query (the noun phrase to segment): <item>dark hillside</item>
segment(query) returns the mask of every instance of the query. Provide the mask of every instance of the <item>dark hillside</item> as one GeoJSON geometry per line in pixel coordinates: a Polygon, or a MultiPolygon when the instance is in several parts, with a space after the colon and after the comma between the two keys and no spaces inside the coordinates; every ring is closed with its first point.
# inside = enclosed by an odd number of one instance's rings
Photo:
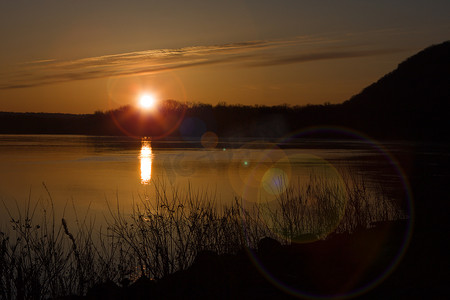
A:
{"type": "Polygon", "coordinates": [[[350,125],[378,136],[390,135],[395,138],[412,138],[440,140],[445,137],[448,120],[448,112],[450,97],[450,40],[441,44],[429,47],[399,64],[397,69],[383,77],[375,83],[367,87],[359,94],[354,96],[343,104],[344,113],[349,116],[352,123],[350,125]]]}

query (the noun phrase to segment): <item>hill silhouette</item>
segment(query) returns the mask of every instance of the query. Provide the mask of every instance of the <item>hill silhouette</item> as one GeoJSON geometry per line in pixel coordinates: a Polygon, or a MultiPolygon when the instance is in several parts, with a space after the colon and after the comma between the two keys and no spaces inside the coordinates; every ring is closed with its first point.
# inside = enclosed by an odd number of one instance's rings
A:
{"type": "Polygon", "coordinates": [[[339,104],[296,106],[281,105],[275,106],[267,106],[227,105],[222,103],[215,106],[199,103],[182,103],[172,100],[168,100],[161,104],[157,113],[147,114],[129,106],[109,111],[82,115],[38,113],[16,113],[0,112],[0,133],[25,133],[111,135],[128,135],[158,137],[184,137],[199,138],[207,131],[215,132],[219,137],[255,137],[278,138],[303,128],[314,126],[342,126],[357,130],[375,138],[385,139],[434,140],[448,139],[446,133],[450,95],[450,41],[427,48],[399,64],[397,68],[343,103],[339,104]]]}
{"type": "Polygon", "coordinates": [[[397,69],[383,77],[343,104],[343,113],[351,117],[352,125],[363,131],[368,131],[376,135],[383,135],[382,131],[388,130],[391,137],[407,138],[438,139],[444,138],[445,131],[448,124],[448,112],[450,97],[450,40],[440,44],[429,47],[399,64],[397,69]]]}

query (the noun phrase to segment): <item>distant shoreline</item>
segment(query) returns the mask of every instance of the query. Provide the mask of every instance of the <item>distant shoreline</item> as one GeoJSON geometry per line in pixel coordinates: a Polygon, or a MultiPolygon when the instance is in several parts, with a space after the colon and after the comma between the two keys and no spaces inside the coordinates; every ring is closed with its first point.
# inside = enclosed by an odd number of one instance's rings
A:
{"type": "Polygon", "coordinates": [[[189,137],[186,139],[200,140],[205,133],[212,133],[222,139],[227,138],[255,138],[272,140],[295,137],[331,139],[353,139],[352,135],[358,136],[362,135],[379,140],[434,141],[442,140],[442,135],[438,134],[444,127],[429,122],[424,125],[403,121],[394,127],[388,122],[378,122],[368,119],[362,123],[360,119],[364,117],[350,111],[345,104],[308,106],[302,107],[278,106],[269,107],[263,106],[245,106],[241,105],[227,106],[215,106],[200,104],[190,107],[186,107],[177,102],[178,107],[162,110],[156,114],[147,114],[129,106],[106,112],[98,112],[91,114],[38,113],[0,112],[0,134],[56,134],[100,136],[115,136],[148,137],[154,140],[163,140],[189,137]]]}

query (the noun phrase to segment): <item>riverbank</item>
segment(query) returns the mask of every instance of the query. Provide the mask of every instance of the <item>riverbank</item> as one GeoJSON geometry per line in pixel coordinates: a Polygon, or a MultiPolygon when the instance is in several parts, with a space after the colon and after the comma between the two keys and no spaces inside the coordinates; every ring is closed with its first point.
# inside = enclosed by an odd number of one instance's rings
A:
{"type": "Polygon", "coordinates": [[[375,223],[373,228],[359,230],[351,234],[334,234],[324,240],[286,245],[267,237],[260,240],[255,249],[242,249],[235,254],[218,254],[213,251],[201,251],[196,257],[192,265],[185,270],[181,270],[157,280],[151,280],[144,276],[131,283],[126,281],[119,285],[109,281],[101,283],[89,289],[85,299],[199,299],[264,299],[300,297],[341,297],[356,296],[372,289],[388,275],[396,262],[396,257],[402,254],[404,243],[404,235],[408,228],[408,221],[375,223]]]}

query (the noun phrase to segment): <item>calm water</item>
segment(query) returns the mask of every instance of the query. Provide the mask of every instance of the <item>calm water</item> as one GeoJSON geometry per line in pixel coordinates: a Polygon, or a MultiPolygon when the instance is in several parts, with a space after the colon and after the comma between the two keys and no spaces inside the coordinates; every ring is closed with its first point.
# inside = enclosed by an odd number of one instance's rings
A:
{"type": "MultiPolygon", "coordinates": [[[[70,216],[75,209],[80,215],[88,211],[97,217],[108,213],[108,203],[115,206],[117,202],[125,211],[130,209],[132,203],[151,198],[157,186],[165,185],[170,190],[188,191],[188,186],[193,191],[215,195],[217,203],[231,203],[235,197],[241,197],[250,202],[271,200],[291,185],[297,185],[314,174],[341,181],[342,171],[350,168],[363,176],[370,182],[381,182],[394,192],[403,190],[403,179],[389,155],[403,150],[408,145],[400,144],[386,145],[386,152],[379,149],[379,145],[364,140],[338,141],[298,140],[283,148],[272,142],[248,140],[230,140],[205,147],[195,142],[134,140],[126,138],[108,137],[33,135],[0,135],[0,199],[13,213],[17,212],[16,203],[23,208],[29,199],[34,203],[39,202],[39,208],[50,208],[49,191],[56,210],[61,211],[67,206],[65,214],[70,216]]],[[[2,206],[0,214],[4,223],[7,219],[7,210],[2,206]]]]}

